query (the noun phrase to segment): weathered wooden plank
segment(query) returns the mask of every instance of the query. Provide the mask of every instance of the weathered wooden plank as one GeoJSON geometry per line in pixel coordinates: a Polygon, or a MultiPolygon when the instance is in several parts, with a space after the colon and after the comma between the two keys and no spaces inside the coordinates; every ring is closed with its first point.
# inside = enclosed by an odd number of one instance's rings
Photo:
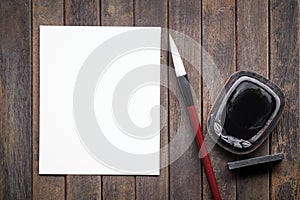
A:
{"type": "Polygon", "coordinates": [[[133,4],[134,4],[133,0],[102,0],[101,3],[101,25],[112,26],[132,26],[134,23],[134,8],[133,4]]]}
{"type": "MultiPolygon", "coordinates": [[[[75,26],[77,25],[81,26],[96,25],[100,25],[100,2],[95,0],[91,0],[87,1],[83,0],[65,0],[65,25],[71,26],[75,26]]],[[[77,176],[66,176],[66,195],[67,199],[101,199],[101,176],[77,176]]]]}
{"type": "Polygon", "coordinates": [[[71,176],[67,176],[66,179],[66,195],[67,199],[75,200],[80,199],[92,199],[94,200],[101,199],[101,177],[99,176],[77,176],[73,175],[71,176]]]}
{"type": "Polygon", "coordinates": [[[274,82],[282,89],[286,100],[284,112],[275,130],[272,135],[271,152],[273,153],[280,152],[284,153],[284,160],[272,169],[271,180],[271,199],[299,199],[299,171],[300,167],[299,158],[299,145],[300,141],[299,132],[299,53],[299,4],[297,0],[288,0],[284,1],[274,0],[270,0],[270,34],[271,39],[270,46],[271,56],[270,79],[274,82]]]}
{"type": "MultiPolygon", "coordinates": [[[[169,173],[170,179],[170,199],[199,199],[202,195],[202,183],[201,185],[202,174],[200,160],[198,157],[198,149],[195,140],[180,158],[171,164],[169,173]]],[[[200,43],[201,30],[201,2],[196,0],[189,1],[171,0],[169,3],[169,28],[180,32],[200,43]]],[[[170,93],[169,100],[169,107],[170,125],[169,123],[170,141],[179,133],[178,130],[181,118],[184,132],[186,135],[185,139],[180,142],[176,147],[170,147],[170,158],[174,157],[178,151],[182,151],[189,138],[194,135],[185,106],[180,92],[178,88],[177,81],[173,70],[169,70],[169,80],[170,88],[177,88],[175,93],[170,93]],[[180,109],[184,110],[184,114],[181,116],[180,109]]],[[[191,48],[187,42],[187,41],[173,34],[173,37],[176,44],[180,51],[190,55],[190,58],[194,60],[194,66],[192,66],[190,62],[184,61],[185,68],[187,72],[192,87],[199,102],[201,91],[201,78],[200,74],[201,68],[201,61],[200,44],[198,50],[191,48]]],[[[201,104],[196,106],[201,107],[201,104]]]]}
{"type": "MultiPolygon", "coordinates": [[[[251,1],[243,0],[241,1],[237,1],[237,42],[237,70],[253,71],[267,78],[268,78],[268,43],[269,45],[268,36],[268,0],[255,0],[251,1]]],[[[247,175],[242,171],[238,171],[237,178],[237,199],[269,199],[269,173],[267,168],[263,173],[247,175]]],[[[246,156],[239,157],[239,159],[244,159],[269,154],[269,138],[256,151],[246,156]]]]}
{"type": "MultiPolygon", "coordinates": [[[[135,1],[135,26],[157,26],[167,28],[167,0],[147,0],[145,1],[135,1]]],[[[169,190],[168,175],[168,166],[160,170],[160,176],[136,176],[136,199],[168,199],[169,190]]],[[[168,89],[161,86],[160,103],[162,107],[166,108],[161,110],[161,116],[165,116],[168,120],[168,89]]],[[[167,120],[165,125],[163,121],[161,121],[161,127],[165,127],[160,132],[161,137],[161,141],[160,143],[162,147],[168,144],[168,122],[167,120]]],[[[168,84],[168,72],[165,68],[161,68],[161,83],[168,84]]],[[[168,52],[161,52],[161,64],[166,65],[168,64],[168,52]]],[[[166,153],[160,155],[161,163],[167,163],[168,159],[168,152],[164,152],[166,153]]],[[[167,33],[162,33],[165,34],[162,38],[162,46],[167,47],[167,33]]]]}
{"type": "Polygon", "coordinates": [[[31,24],[30,20],[31,12],[31,1],[26,0],[24,1],[1,1],[0,6],[0,97],[0,129],[1,127],[0,139],[0,199],[32,199],[32,190],[31,135],[31,118],[32,114],[31,109],[31,24]]]}
{"type": "MultiPolygon", "coordinates": [[[[110,26],[132,26],[134,23],[134,15],[133,0],[102,0],[101,3],[101,25],[110,26]]],[[[135,199],[136,195],[135,190],[135,176],[102,176],[102,195],[103,199],[135,199]]]]}
{"type": "Polygon", "coordinates": [[[64,176],[39,176],[38,172],[39,152],[39,25],[63,25],[63,0],[56,0],[52,1],[42,0],[32,0],[32,20],[33,28],[32,39],[33,49],[32,47],[33,55],[33,67],[32,86],[33,90],[32,97],[33,104],[32,105],[33,113],[32,118],[33,132],[32,130],[33,144],[33,199],[64,199],[65,195],[65,180],[64,176]]]}
{"type": "Polygon", "coordinates": [[[65,15],[65,23],[66,25],[77,26],[77,25],[81,26],[100,25],[100,2],[96,0],[65,0],[65,11],[64,9],[65,15]]]}
{"type": "Polygon", "coordinates": [[[103,176],[102,179],[103,187],[102,191],[102,195],[103,199],[122,199],[131,200],[135,199],[135,177],[131,176],[103,176]]]}
{"type": "MultiPolygon", "coordinates": [[[[212,58],[218,70],[214,70],[214,72],[219,73],[220,77],[213,75],[207,67],[206,61],[204,57],[202,69],[203,73],[203,95],[202,99],[203,103],[203,120],[205,123],[208,118],[210,110],[215,99],[222,86],[229,77],[235,70],[236,66],[235,55],[236,50],[235,43],[235,0],[203,0],[202,5],[203,47],[212,58]]],[[[220,148],[219,146],[215,145],[210,154],[211,159],[221,195],[222,199],[236,199],[236,175],[227,169],[227,162],[235,160],[235,155],[229,153],[220,148]]],[[[211,193],[205,176],[203,176],[203,195],[204,199],[211,199],[211,193]]],[[[207,142],[208,146],[214,144],[210,138],[207,142]]],[[[207,123],[204,124],[204,130],[207,130],[207,123]]]]}
{"type": "Polygon", "coordinates": [[[268,0],[257,0],[249,1],[243,0],[237,2],[237,66],[238,70],[248,70],[253,71],[267,78],[268,78],[268,14],[268,0]]]}

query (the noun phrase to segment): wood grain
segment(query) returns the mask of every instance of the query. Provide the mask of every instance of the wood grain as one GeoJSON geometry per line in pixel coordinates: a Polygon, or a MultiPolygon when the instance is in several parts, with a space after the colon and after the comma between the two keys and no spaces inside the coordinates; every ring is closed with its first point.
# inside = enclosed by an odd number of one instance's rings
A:
{"type": "MultiPolygon", "coordinates": [[[[251,1],[243,0],[241,1],[237,1],[237,42],[237,70],[253,71],[267,78],[268,78],[268,48],[269,44],[268,37],[268,0],[255,0],[251,1]]],[[[269,173],[268,168],[256,173],[247,173],[238,171],[237,178],[237,199],[269,199],[269,173]]],[[[256,151],[246,156],[239,157],[239,159],[244,159],[269,154],[269,137],[256,151]]]]}
{"type": "Polygon", "coordinates": [[[100,2],[96,0],[65,0],[65,11],[64,9],[65,15],[65,25],[76,26],[83,26],[100,25],[100,2]]]}
{"type": "Polygon", "coordinates": [[[116,199],[127,200],[131,200],[135,199],[135,177],[131,176],[103,176],[103,182],[102,180],[103,185],[102,194],[103,199],[116,199]]]}
{"type": "MultiPolygon", "coordinates": [[[[200,199],[202,195],[202,186],[201,182],[202,176],[200,160],[198,157],[198,149],[195,140],[179,159],[170,164],[170,199],[200,199]]],[[[201,8],[200,1],[195,0],[189,1],[171,0],[169,3],[169,28],[180,32],[194,39],[195,41],[200,42],[201,30],[201,8]]],[[[178,88],[177,81],[174,70],[169,70],[169,82],[170,88],[176,88],[176,93],[170,93],[169,100],[169,109],[170,123],[169,127],[170,135],[170,142],[178,133],[178,128],[181,122],[184,132],[186,136],[176,147],[170,147],[170,158],[177,154],[177,152],[182,151],[185,147],[189,138],[194,136],[193,130],[192,130],[187,112],[180,92],[178,88]],[[184,114],[181,116],[180,109],[184,110],[184,114]]],[[[183,61],[189,78],[191,86],[195,92],[196,97],[199,103],[200,98],[201,78],[200,73],[201,62],[200,60],[201,56],[200,51],[197,51],[189,46],[183,39],[173,35],[173,38],[179,51],[189,54],[191,58],[195,61],[195,65],[193,67],[188,61],[183,61]]],[[[201,107],[201,105],[197,105],[196,106],[201,107]]]]}
{"type": "Polygon", "coordinates": [[[1,109],[0,118],[0,180],[0,199],[32,199],[32,183],[31,142],[31,119],[32,115],[31,108],[31,23],[30,19],[31,13],[31,5],[29,0],[22,1],[1,1],[0,6],[0,84],[0,105],[1,109]]]}
{"type": "MultiPolygon", "coordinates": [[[[83,26],[100,25],[100,2],[95,0],[65,0],[65,5],[64,9],[65,15],[65,25],[72,26],[83,26]]],[[[66,178],[66,195],[67,199],[101,199],[101,176],[87,176],[71,175],[67,175],[66,178]]]]}
{"type": "Polygon", "coordinates": [[[96,200],[101,199],[101,177],[99,176],[85,176],[73,175],[71,176],[67,176],[66,183],[66,195],[67,199],[73,200],[80,200],[89,199],[96,200]]]}
{"type": "MultiPolygon", "coordinates": [[[[135,1],[135,26],[157,26],[167,28],[167,1],[157,0],[147,0],[143,1],[135,1]]],[[[136,199],[156,199],[154,200],[163,199],[168,199],[169,191],[169,184],[168,167],[160,169],[160,176],[136,176],[136,199]]],[[[166,87],[161,87],[160,94],[160,105],[166,109],[161,109],[161,116],[165,116],[166,119],[168,119],[168,91],[166,87]]],[[[163,120],[161,120],[161,127],[164,128],[160,131],[161,139],[160,144],[161,148],[168,144],[168,120],[165,125],[163,120]]],[[[168,72],[165,68],[161,68],[161,83],[168,85],[168,72]]],[[[164,51],[161,54],[161,65],[168,65],[168,53],[164,51]]],[[[168,44],[167,36],[168,36],[166,32],[163,32],[162,38],[161,45],[167,48],[168,44]]],[[[168,163],[168,152],[164,153],[166,154],[161,153],[160,157],[161,163],[168,163]]]]}
{"type": "MultiPolygon", "coordinates": [[[[225,164],[238,158],[216,146],[210,154],[223,199],[299,199],[299,171],[300,167],[299,146],[299,107],[299,1],[295,0],[238,0],[182,0],[142,0],[38,0],[10,1],[6,0],[0,3],[0,165],[0,199],[136,199],[211,199],[205,175],[201,170],[200,162],[197,158],[197,147],[194,142],[183,156],[169,167],[162,169],[160,176],[103,176],[67,176],[38,176],[39,138],[39,25],[67,25],[152,26],[170,27],[193,38],[202,44],[218,67],[221,77],[217,79],[205,70],[206,60],[201,60],[187,44],[179,38],[174,38],[176,43],[199,62],[195,70],[188,61],[184,61],[192,85],[198,98],[204,132],[206,132],[206,122],[212,104],[224,82],[236,69],[254,71],[268,78],[282,88],[286,98],[285,110],[270,139],[249,157],[270,153],[283,152],[285,157],[283,161],[272,168],[269,173],[264,173],[247,175],[230,172],[225,164]],[[202,79],[198,73],[202,62],[202,79]]],[[[161,132],[162,136],[161,145],[165,145],[175,137],[181,116],[185,125],[185,134],[192,134],[187,115],[180,116],[180,102],[182,98],[178,89],[174,94],[162,88],[161,104],[168,108],[168,123],[161,132]]],[[[173,70],[161,73],[161,80],[169,82],[170,87],[177,88],[177,82],[173,70]]],[[[163,52],[160,59],[163,64],[172,63],[168,54],[163,52]]],[[[165,155],[160,158],[165,161],[169,157],[165,155]]],[[[174,155],[174,147],[170,152],[170,156],[174,155]]],[[[162,41],[163,46],[168,41],[162,41]]]]}
{"type": "Polygon", "coordinates": [[[134,1],[132,0],[102,0],[101,3],[101,25],[110,26],[133,26],[134,22],[134,1]]]}
{"type": "Polygon", "coordinates": [[[299,130],[299,49],[299,20],[298,16],[299,12],[299,8],[298,1],[294,0],[279,1],[277,0],[270,0],[270,19],[271,41],[270,45],[271,57],[271,69],[270,74],[271,80],[277,84],[282,89],[285,96],[285,108],[281,119],[272,135],[271,152],[273,153],[280,152],[284,153],[284,160],[272,169],[271,184],[271,199],[299,199],[299,171],[300,167],[299,156],[299,130]]]}
{"type": "Polygon", "coordinates": [[[33,46],[32,50],[33,56],[32,68],[33,73],[32,80],[32,102],[33,100],[32,108],[33,114],[32,121],[33,153],[33,199],[39,199],[37,200],[48,199],[64,199],[65,195],[65,180],[64,176],[41,176],[38,174],[39,156],[39,25],[63,25],[63,0],[56,0],[52,1],[42,0],[33,0],[32,3],[32,22],[33,26],[32,31],[32,42],[33,46]]]}
{"type": "MultiPolygon", "coordinates": [[[[205,131],[207,128],[207,121],[212,104],[216,98],[224,83],[235,70],[236,66],[236,62],[235,57],[236,53],[235,42],[235,0],[203,0],[202,5],[202,19],[203,33],[202,37],[203,43],[203,47],[212,58],[219,72],[221,81],[218,77],[212,76],[207,69],[206,62],[204,59],[202,68],[204,81],[203,86],[203,118],[205,131]],[[214,90],[209,91],[210,87],[214,90]]],[[[222,199],[236,199],[236,175],[227,169],[227,162],[232,161],[236,159],[235,155],[229,153],[220,148],[218,145],[215,145],[210,154],[211,159],[221,195],[222,199]]],[[[203,195],[204,199],[211,199],[211,193],[205,176],[203,183],[203,195]]],[[[210,146],[213,144],[212,140],[207,137],[207,145],[210,146]]]]}
{"type": "MultiPolygon", "coordinates": [[[[134,6],[133,0],[102,0],[101,3],[101,25],[108,26],[132,26],[134,23],[134,6]]],[[[103,199],[136,199],[136,188],[135,176],[102,176],[102,195],[103,199]]]]}

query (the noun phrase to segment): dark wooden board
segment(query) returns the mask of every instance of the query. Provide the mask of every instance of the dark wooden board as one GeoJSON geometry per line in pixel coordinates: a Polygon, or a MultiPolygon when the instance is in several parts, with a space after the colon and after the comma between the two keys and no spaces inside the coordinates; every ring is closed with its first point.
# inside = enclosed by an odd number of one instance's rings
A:
{"type": "MultiPolygon", "coordinates": [[[[88,0],[90,1],[82,0],[65,0],[64,10],[65,14],[65,25],[72,26],[95,26],[100,25],[100,2],[95,0],[88,0]]],[[[66,199],[101,199],[101,176],[87,176],[68,175],[66,178],[66,199]]]]}
{"type": "Polygon", "coordinates": [[[270,61],[271,62],[270,75],[271,80],[278,85],[282,89],[285,96],[285,109],[275,131],[273,130],[271,148],[271,153],[278,153],[282,152],[284,155],[284,160],[272,169],[271,180],[271,191],[270,195],[271,199],[299,199],[299,171],[300,167],[299,146],[300,141],[299,132],[299,49],[299,6],[297,0],[288,0],[284,1],[272,0],[270,2],[270,36],[271,40],[270,45],[271,56],[270,61]]]}
{"type": "Polygon", "coordinates": [[[52,1],[42,0],[33,0],[32,3],[32,55],[32,70],[33,74],[32,79],[32,110],[33,114],[32,119],[32,125],[33,161],[33,199],[41,200],[42,199],[65,199],[65,176],[41,176],[38,174],[39,156],[39,25],[63,25],[63,17],[64,13],[63,8],[63,0],[56,0],[52,1]]]}
{"type": "MultiPolygon", "coordinates": [[[[237,30],[237,54],[236,52],[237,60],[237,70],[243,70],[256,72],[267,79],[269,75],[268,58],[269,53],[268,50],[269,45],[268,28],[268,0],[255,0],[251,1],[243,0],[241,1],[236,1],[237,14],[236,12],[237,20],[236,24],[237,30]]],[[[237,199],[269,199],[269,171],[267,169],[260,173],[245,173],[245,171],[237,171],[237,199]]],[[[269,137],[259,148],[249,155],[239,157],[238,159],[245,159],[269,154],[269,137]]]]}
{"type": "Polygon", "coordinates": [[[31,2],[28,0],[21,1],[14,0],[10,1],[1,1],[0,4],[0,129],[0,199],[32,199],[32,174],[31,151],[31,119],[32,115],[31,108],[31,23],[30,19],[31,13],[31,2]]]}
{"type": "MultiPolygon", "coordinates": [[[[197,157],[197,148],[194,142],[183,156],[167,168],[161,169],[161,176],[102,176],[56,176],[38,176],[39,138],[39,25],[65,25],[148,26],[162,26],[177,30],[193,38],[204,46],[220,70],[221,78],[217,80],[204,69],[207,62],[190,49],[181,39],[175,37],[175,42],[199,62],[197,66],[202,72],[202,78],[189,62],[184,61],[192,85],[196,92],[201,120],[205,134],[206,132],[206,121],[213,102],[226,79],[236,70],[247,70],[254,71],[268,78],[282,88],[286,98],[285,110],[277,126],[269,139],[257,150],[248,156],[238,157],[215,146],[210,155],[223,199],[299,199],[299,172],[300,167],[299,146],[299,89],[299,0],[204,0],[200,1],[158,0],[40,0],[11,1],[5,0],[0,2],[0,128],[0,199],[206,199],[212,199],[205,175],[201,169],[201,164],[197,157]],[[230,172],[227,168],[227,162],[255,156],[281,152],[284,154],[284,160],[263,173],[247,175],[240,173],[230,172]]],[[[182,98],[178,89],[175,94],[162,87],[161,104],[166,107],[167,124],[161,132],[161,146],[166,145],[176,134],[180,118],[183,118],[184,134],[193,134],[186,113],[180,117],[180,102],[182,98]]],[[[161,80],[176,88],[178,88],[173,70],[161,71],[161,80]]],[[[162,64],[173,64],[168,53],[164,52],[160,55],[162,64]]],[[[173,156],[177,149],[171,148],[169,156],[173,156]]],[[[167,161],[169,157],[162,154],[161,161],[167,161]]],[[[165,38],[161,44],[167,45],[165,38]]]]}
{"type": "Polygon", "coordinates": [[[100,25],[100,15],[101,17],[100,8],[100,2],[96,0],[65,0],[65,5],[64,9],[65,15],[65,25],[76,26],[95,26],[100,25]]]}
{"type": "MultiPolygon", "coordinates": [[[[202,195],[202,184],[201,182],[202,176],[200,160],[198,157],[198,149],[195,140],[179,159],[170,164],[170,190],[170,199],[200,199],[202,195]]],[[[196,0],[183,0],[185,1],[177,0],[169,0],[169,28],[180,32],[192,38],[198,42],[200,42],[201,30],[201,2],[196,0]]],[[[182,119],[183,132],[187,136],[174,147],[170,147],[170,158],[174,157],[178,152],[183,150],[189,138],[194,135],[182,97],[178,88],[176,76],[173,70],[169,70],[169,82],[170,88],[176,88],[176,93],[170,92],[169,99],[169,133],[170,137],[169,141],[173,139],[179,132],[178,128],[180,124],[180,120],[182,119]],[[181,109],[185,112],[181,116],[180,109],[181,109]]],[[[190,82],[199,103],[201,91],[201,77],[199,72],[201,71],[201,54],[199,50],[192,49],[182,38],[176,37],[176,35],[172,35],[177,47],[181,51],[187,52],[194,61],[195,59],[195,66],[192,66],[190,62],[184,61],[185,68],[189,77],[190,82]]],[[[171,56],[170,58],[170,64],[172,65],[171,56]]],[[[201,107],[201,104],[196,106],[201,107]]],[[[201,115],[199,112],[199,119],[201,115]]]]}
{"type": "Polygon", "coordinates": [[[132,0],[102,0],[101,3],[101,25],[108,26],[133,26],[134,22],[134,1],[132,0]]]}
{"type": "Polygon", "coordinates": [[[103,176],[102,179],[102,195],[103,199],[122,199],[131,200],[135,199],[135,177],[131,176],[103,176]]]}
{"type": "MultiPolygon", "coordinates": [[[[165,168],[160,169],[160,176],[136,176],[136,199],[144,199],[146,200],[151,199],[155,200],[162,199],[168,199],[169,193],[169,182],[168,167],[163,167],[165,168]]],[[[167,1],[155,0],[147,0],[143,1],[136,1],[134,10],[135,16],[135,26],[155,26],[167,28],[167,1]],[[154,19],[153,16],[157,16],[154,19]]],[[[166,109],[161,109],[161,116],[165,116],[167,120],[168,119],[168,91],[166,87],[161,87],[160,94],[160,104],[166,109]]],[[[168,144],[168,121],[166,121],[166,124],[163,124],[164,120],[161,120],[161,126],[163,128],[160,132],[161,136],[161,140],[160,144],[162,148],[163,147],[168,144]]],[[[168,84],[168,72],[165,68],[161,68],[161,83],[168,84]]],[[[168,52],[161,52],[161,65],[168,65],[168,52]]],[[[161,163],[167,163],[168,159],[168,152],[161,153],[160,157],[161,163]]],[[[167,48],[168,42],[166,39],[167,37],[167,33],[163,32],[162,38],[161,45],[167,48]]]]}
{"type": "MultiPolygon", "coordinates": [[[[205,81],[203,84],[203,93],[202,97],[203,105],[203,112],[204,130],[207,130],[207,125],[206,121],[209,115],[209,112],[216,97],[226,81],[236,68],[236,48],[235,41],[236,37],[235,30],[235,0],[203,0],[202,5],[202,19],[203,33],[202,37],[203,43],[203,47],[212,58],[219,71],[220,78],[212,76],[212,75],[207,68],[206,63],[207,61],[203,59],[203,64],[202,68],[205,81]]],[[[236,177],[235,173],[228,170],[227,167],[227,162],[235,160],[236,156],[225,151],[216,144],[210,153],[211,159],[221,195],[222,199],[236,199],[236,177]]],[[[203,175],[204,179],[203,184],[203,193],[204,199],[211,199],[211,193],[205,176],[203,175]]],[[[211,139],[207,139],[208,146],[211,146],[213,143],[211,139]]]]}
{"type": "MultiPolygon", "coordinates": [[[[108,26],[133,26],[134,22],[134,0],[126,0],[122,1],[114,0],[102,0],[101,3],[101,25],[108,26]]],[[[136,199],[136,183],[135,176],[102,176],[102,195],[103,199],[136,199]]]]}
{"type": "Polygon", "coordinates": [[[73,175],[71,176],[67,176],[66,179],[66,195],[67,199],[73,200],[86,199],[91,199],[96,200],[101,199],[101,177],[99,176],[85,176],[73,175]]]}

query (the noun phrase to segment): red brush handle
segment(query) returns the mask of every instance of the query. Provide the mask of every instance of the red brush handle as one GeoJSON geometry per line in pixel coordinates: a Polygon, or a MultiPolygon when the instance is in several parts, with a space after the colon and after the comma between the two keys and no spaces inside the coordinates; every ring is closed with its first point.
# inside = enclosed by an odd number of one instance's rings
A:
{"type": "Polygon", "coordinates": [[[199,121],[196,110],[194,105],[190,106],[187,107],[187,108],[192,126],[196,136],[196,141],[201,154],[201,160],[203,165],[212,195],[213,199],[216,200],[221,200],[221,198],[216,180],[211,163],[204,141],[203,135],[199,121]]]}

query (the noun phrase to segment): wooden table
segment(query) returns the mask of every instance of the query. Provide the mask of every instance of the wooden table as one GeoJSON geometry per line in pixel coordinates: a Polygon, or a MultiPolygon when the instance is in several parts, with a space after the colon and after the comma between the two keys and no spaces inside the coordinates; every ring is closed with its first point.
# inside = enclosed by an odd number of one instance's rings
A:
{"type": "MultiPolygon", "coordinates": [[[[195,39],[210,54],[221,71],[222,81],[226,80],[236,70],[251,70],[263,75],[281,87],[286,97],[286,106],[280,121],[270,137],[257,151],[247,156],[239,157],[224,151],[216,145],[210,154],[222,197],[226,199],[300,199],[299,186],[299,73],[299,9],[297,0],[157,0],[85,0],[1,0],[0,5],[0,127],[0,199],[170,199],[210,199],[211,195],[201,164],[197,156],[197,148],[194,142],[182,157],[168,167],[161,170],[161,176],[38,176],[39,119],[39,25],[86,25],[159,26],[179,31],[195,39]],[[229,171],[226,166],[228,161],[261,155],[270,154],[283,151],[285,157],[283,161],[272,168],[260,173],[249,175],[229,171]]],[[[179,121],[179,103],[174,94],[162,89],[161,104],[167,108],[165,113],[169,120],[161,132],[161,146],[166,145],[175,135],[179,121]]],[[[207,85],[203,84],[201,76],[192,70],[188,63],[185,63],[193,87],[200,103],[200,116],[205,133],[206,120],[212,105],[208,99],[215,98],[216,94],[208,91],[207,85]]],[[[172,72],[163,71],[162,81],[167,81],[171,84],[177,84],[172,72]]],[[[170,64],[170,56],[165,51],[161,57],[162,64],[170,64]]],[[[202,69],[201,55],[193,55],[199,57],[198,70],[202,69]]],[[[192,130],[187,122],[185,130],[188,135],[192,130]]],[[[169,155],[165,155],[160,159],[168,159],[169,155]]],[[[173,153],[174,149],[170,149],[169,156],[173,153]]],[[[202,76],[207,76],[204,70],[202,76]]],[[[214,87],[221,87],[217,83],[214,87]]]]}

